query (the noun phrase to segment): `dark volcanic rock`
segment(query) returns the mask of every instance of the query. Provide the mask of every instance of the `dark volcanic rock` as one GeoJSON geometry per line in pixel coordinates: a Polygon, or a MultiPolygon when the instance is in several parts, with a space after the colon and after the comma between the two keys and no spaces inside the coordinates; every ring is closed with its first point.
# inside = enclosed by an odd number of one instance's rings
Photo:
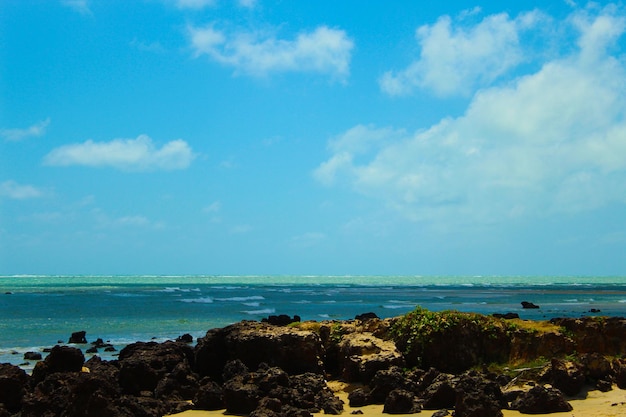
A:
{"type": "Polygon", "coordinates": [[[5,364],[0,364],[0,405],[4,405],[5,410],[9,413],[17,413],[21,408],[21,402],[24,395],[25,395],[29,380],[29,376],[20,368],[16,366],[4,363],[5,364]]]}
{"type": "Polygon", "coordinates": [[[57,345],[51,349],[49,354],[44,361],[38,362],[35,366],[32,372],[33,381],[35,384],[44,380],[50,374],[61,372],[78,372],[82,369],[85,359],[81,350],[76,348],[65,346],[61,346],[57,345]]]}
{"type": "Polygon", "coordinates": [[[369,396],[369,392],[363,388],[357,388],[352,391],[348,394],[349,405],[352,407],[360,407],[371,404],[369,396]]]}
{"type": "Polygon", "coordinates": [[[384,403],[383,413],[394,414],[410,414],[419,412],[421,409],[419,402],[413,393],[406,390],[396,389],[389,393],[384,403]]]}
{"type": "Polygon", "coordinates": [[[368,399],[371,403],[378,404],[383,404],[391,391],[397,390],[414,391],[416,390],[416,384],[405,376],[401,369],[397,366],[393,366],[386,370],[379,370],[371,380],[369,385],[371,389],[369,393],[368,399]]]}
{"type": "Polygon", "coordinates": [[[29,351],[24,354],[24,360],[40,360],[42,359],[42,355],[40,354],[42,353],[29,351]]]}
{"type": "Polygon", "coordinates": [[[85,344],[87,343],[86,336],[86,331],[79,331],[71,334],[68,343],[77,344],[85,344]]]}
{"type": "Polygon", "coordinates": [[[202,376],[210,376],[213,380],[220,381],[222,377],[222,370],[227,362],[234,359],[240,359],[249,369],[255,369],[262,363],[280,367],[290,374],[298,374],[308,372],[323,373],[323,348],[319,335],[312,331],[307,331],[289,327],[274,326],[264,323],[244,321],[219,329],[210,330],[205,337],[199,339],[195,351],[195,370],[202,376]]]}
{"type": "Polygon", "coordinates": [[[187,333],[180,336],[176,339],[176,342],[189,343],[193,343],[193,336],[191,336],[191,335],[187,333]]]}
{"type": "Polygon", "coordinates": [[[456,385],[458,381],[458,377],[449,374],[439,373],[430,385],[424,390],[423,395],[424,401],[423,408],[433,410],[447,408],[445,409],[453,408],[456,402],[456,385]]]}
{"type": "Polygon", "coordinates": [[[544,377],[545,382],[549,382],[553,387],[561,391],[565,394],[571,396],[575,396],[581,391],[585,383],[585,376],[579,367],[575,363],[555,358],[553,358],[544,377]]]}
{"type": "Polygon", "coordinates": [[[279,315],[271,315],[266,318],[262,319],[262,322],[265,323],[276,326],[286,326],[292,323],[298,322],[302,321],[299,315],[294,315],[293,320],[290,316],[283,314],[279,315]]]}
{"type": "Polygon", "coordinates": [[[186,361],[182,361],[176,365],[172,371],[159,381],[155,389],[155,394],[156,398],[160,398],[167,399],[171,401],[183,401],[193,399],[199,388],[199,384],[197,376],[194,374],[186,361]]]}
{"type": "Polygon", "coordinates": [[[216,410],[224,408],[223,390],[218,384],[207,377],[200,381],[200,386],[193,400],[194,409],[205,410],[216,410]]]}
{"type": "Polygon", "coordinates": [[[506,402],[498,384],[495,382],[487,380],[477,375],[463,375],[456,385],[455,417],[498,417],[503,415],[501,409],[507,406],[506,402]]]}
{"type": "Polygon", "coordinates": [[[522,394],[511,404],[511,408],[527,414],[542,414],[571,411],[572,407],[565,399],[560,391],[554,388],[548,388],[538,385],[532,388],[528,391],[522,394]]]}
{"type": "Polygon", "coordinates": [[[509,320],[513,319],[517,319],[519,318],[519,314],[511,312],[510,312],[502,314],[503,313],[496,313],[492,314],[493,317],[503,319],[509,320]]]}
{"type": "Polygon", "coordinates": [[[540,308],[539,306],[534,304],[534,303],[526,301],[522,301],[521,304],[523,309],[536,309],[540,308]]]}
{"type": "Polygon", "coordinates": [[[359,314],[355,316],[355,320],[365,321],[367,320],[376,319],[380,318],[373,312],[366,312],[368,313],[359,314]]]}
{"type": "Polygon", "coordinates": [[[154,342],[139,342],[129,345],[120,351],[119,359],[120,371],[119,377],[120,385],[125,393],[136,395],[143,391],[153,392],[161,380],[173,371],[179,364],[183,363],[184,372],[191,373],[191,363],[193,363],[193,349],[186,344],[169,341],[161,344],[154,342]]]}

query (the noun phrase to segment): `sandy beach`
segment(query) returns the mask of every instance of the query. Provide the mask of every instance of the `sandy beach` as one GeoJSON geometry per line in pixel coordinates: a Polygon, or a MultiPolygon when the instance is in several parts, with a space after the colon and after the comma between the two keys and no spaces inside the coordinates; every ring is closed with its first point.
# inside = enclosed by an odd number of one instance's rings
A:
{"type": "MultiPolygon", "coordinates": [[[[614,386],[614,389],[608,392],[602,392],[597,390],[589,391],[577,397],[568,399],[573,408],[571,412],[567,412],[548,414],[538,414],[538,416],[548,416],[553,415],[571,417],[622,417],[626,416],[626,390],[621,390],[614,386]]],[[[393,415],[383,413],[383,405],[370,405],[362,407],[350,407],[348,404],[348,394],[350,390],[350,386],[344,383],[337,381],[330,381],[329,386],[344,402],[344,411],[342,415],[351,415],[353,411],[360,410],[365,417],[380,417],[393,415]]],[[[207,411],[191,410],[171,416],[180,417],[214,417],[228,415],[225,410],[207,411]]],[[[517,411],[509,410],[503,410],[504,417],[514,417],[527,415],[517,411]]],[[[423,410],[418,415],[431,416],[436,410],[423,410]]],[[[414,416],[417,414],[392,414],[395,416],[414,416]]],[[[324,415],[323,411],[314,415],[324,415]]]]}

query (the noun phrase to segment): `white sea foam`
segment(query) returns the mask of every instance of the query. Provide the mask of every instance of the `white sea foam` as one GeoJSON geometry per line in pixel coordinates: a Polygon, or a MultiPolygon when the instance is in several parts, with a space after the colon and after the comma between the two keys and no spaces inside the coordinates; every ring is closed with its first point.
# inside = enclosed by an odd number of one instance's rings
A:
{"type": "Polygon", "coordinates": [[[273,308],[267,308],[269,309],[251,310],[244,310],[243,312],[250,315],[268,314],[272,314],[275,313],[275,309],[273,308]]]}
{"type": "Polygon", "coordinates": [[[200,297],[202,298],[183,299],[182,299],[178,301],[189,303],[204,303],[206,304],[213,303],[214,300],[210,297],[200,297]]]}
{"type": "Polygon", "coordinates": [[[251,307],[258,307],[260,306],[260,302],[244,302],[243,305],[251,307]]]}
{"type": "Polygon", "coordinates": [[[217,298],[214,299],[217,301],[223,301],[242,302],[258,300],[263,300],[266,298],[262,296],[240,296],[238,297],[217,298]]]}

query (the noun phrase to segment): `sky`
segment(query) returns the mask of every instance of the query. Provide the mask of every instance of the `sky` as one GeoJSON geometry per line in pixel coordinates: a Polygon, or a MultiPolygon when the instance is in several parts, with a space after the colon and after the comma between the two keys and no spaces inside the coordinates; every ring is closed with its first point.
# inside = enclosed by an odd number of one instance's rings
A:
{"type": "Polygon", "coordinates": [[[419,1],[157,0],[1,0],[0,5],[0,274],[457,275],[626,275],[626,8],[622,3],[562,1],[419,1]]]}

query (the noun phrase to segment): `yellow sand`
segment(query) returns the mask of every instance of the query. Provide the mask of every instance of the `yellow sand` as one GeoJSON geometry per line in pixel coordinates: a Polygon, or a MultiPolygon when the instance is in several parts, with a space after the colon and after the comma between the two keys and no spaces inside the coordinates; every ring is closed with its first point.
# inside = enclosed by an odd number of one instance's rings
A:
{"type": "MultiPolygon", "coordinates": [[[[537,416],[590,417],[626,417],[626,390],[621,390],[616,388],[611,391],[604,393],[597,390],[588,392],[584,397],[568,400],[573,407],[573,410],[569,412],[550,414],[543,414],[537,416]]],[[[332,381],[328,384],[344,402],[344,409],[343,416],[350,415],[353,410],[361,410],[364,417],[387,417],[392,414],[383,414],[383,405],[373,405],[355,408],[349,407],[347,398],[351,387],[349,385],[336,381],[332,381]]],[[[223,416],[227,415],[224,410],[214,411],[202,411],[192,410],[174,415],[177,417],[210,417],[223,416]]],[[[394,416],[406,417],[411,416],[430,416],[437,410],[424,410],[419,414],[395,414],[394,416]]],[[[503,410],[504,417],[529,416],[515,411],[507,410],[503,410]]],[[[314,414],[317,415],[323,415],[324,413],[314,414]]]]}

